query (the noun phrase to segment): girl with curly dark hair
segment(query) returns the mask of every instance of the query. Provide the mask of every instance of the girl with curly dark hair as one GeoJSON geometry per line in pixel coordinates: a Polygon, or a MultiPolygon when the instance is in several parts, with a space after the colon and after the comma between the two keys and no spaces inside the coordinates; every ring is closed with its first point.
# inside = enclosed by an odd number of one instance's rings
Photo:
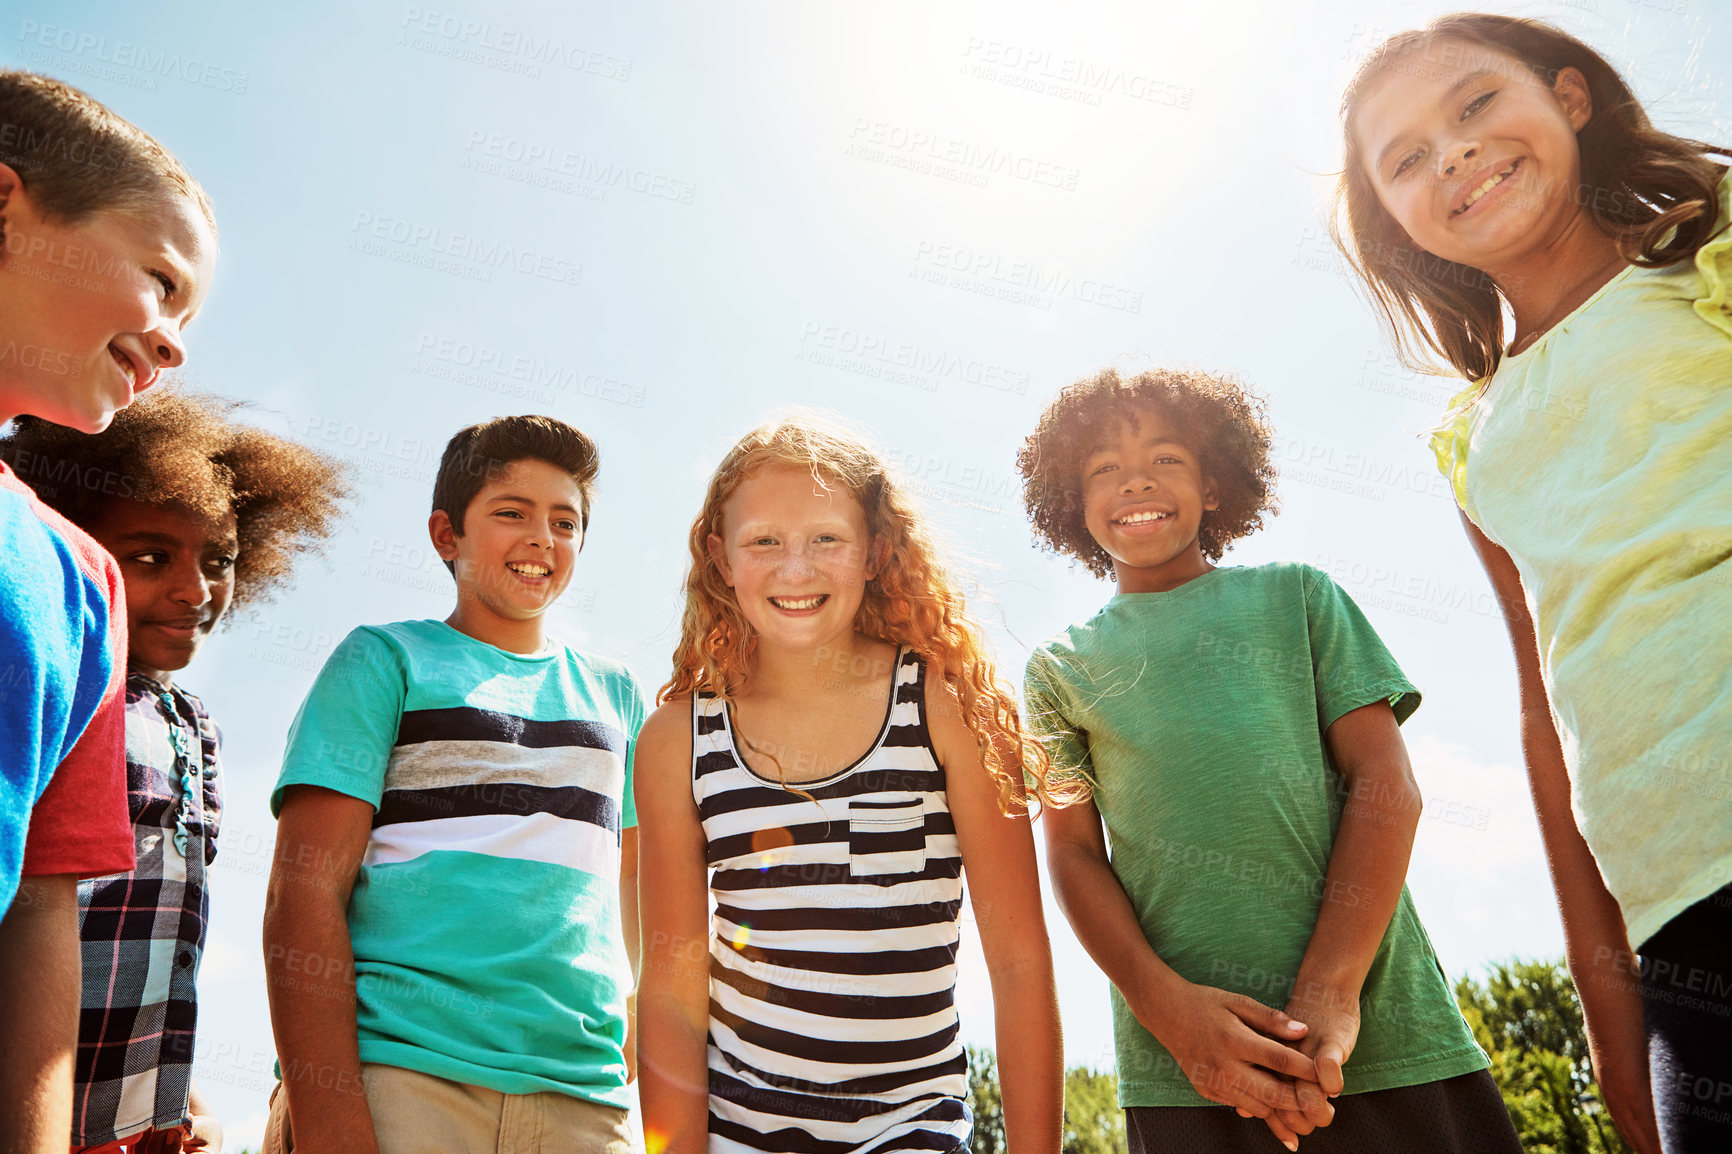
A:
{"type": "Polygon", "coordinates": [[[126,1140],[128,1147],[220,1150],[222,1128],[191,1078],[197,1008],[195,984],[208,918],[207,869],[215,856],[220,813],[219,731],[199,699],[174,681],[234,606],[261,602],[288,581],[294,561],[330,536],[347,489],[337,463],[310,449],[232,420],[237,403],[164,385],[116,413],[105,431],[91,436],[27,416],[0,440],[0,456],[51,506],[91,535],[117,559],[124,579],[128,633],[125,709],[127,788],[135,841],[136,869],[78,883],[78,913],[84,961],[72,1118],[73,1150],[126,1140]]]}

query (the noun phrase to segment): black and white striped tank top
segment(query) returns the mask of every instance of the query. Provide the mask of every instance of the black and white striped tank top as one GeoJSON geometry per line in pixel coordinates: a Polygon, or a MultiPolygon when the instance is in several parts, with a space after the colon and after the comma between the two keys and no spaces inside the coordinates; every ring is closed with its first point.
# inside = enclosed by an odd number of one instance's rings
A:
{"type": "Polygon", "coordinates": [[[965,1102],[968,1075],[953,1001],[963,866],[940,768],[924,717],[924,663],[905,650],[898,654],[886,716],[877,741],[858,762],[828,777],[786,787],[749,770],[738,752],[724,701],[698,696],[693,703],[693,790],[707,844],[713,898],[709,1048],[710,1150],[848,1154],[902,1150],[967,1150],[971,1121],[965,1102]]]}

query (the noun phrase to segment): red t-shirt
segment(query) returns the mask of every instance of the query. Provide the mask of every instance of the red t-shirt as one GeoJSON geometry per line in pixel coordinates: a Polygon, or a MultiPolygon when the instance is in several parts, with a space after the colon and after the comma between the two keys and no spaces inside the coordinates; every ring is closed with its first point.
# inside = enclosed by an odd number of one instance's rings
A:
{"type": "Polygon", "coordinates": [[[127,651],[126,605],[119,565],[95,540],[46,504],[4,464],[0,462],[0,485],[23,496],[37,517],[65,541],[82,569],[106,595],[113,671],[103,699],[80,737],[60,762],[31,813],[22,869],[23,877],[68,874],[90,877],[131,870],[135,867],[134,838],[128,803],[125,757],[124,689],[127,651]]]}

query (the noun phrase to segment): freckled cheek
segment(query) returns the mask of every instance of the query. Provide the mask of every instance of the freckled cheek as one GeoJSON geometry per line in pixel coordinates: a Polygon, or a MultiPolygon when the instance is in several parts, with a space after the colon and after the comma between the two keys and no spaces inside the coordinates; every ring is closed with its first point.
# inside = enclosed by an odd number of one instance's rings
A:
{"type": "Polygon", "coordinates": [[[747,581],[754,579],[763,579],[774,575],[781,566],[783,555],[755,552],[731,555],[728,561],[738,580],[747,581]]]}
{"type": "Polygon", "coordinates": [[[850,570],[864,569],[869,551],[862,545],[838,545],[833,551],[822,551],[815,556],[814,563],[818,567],[839,572],[850,570]]]}
{"type": "Polygon", "coordinates": [[[818,573],[821,580],[839,590],[859,589],[865,587],[867,576],[862,566],[837,567],[835,568],[819,567],[818,573]]]}

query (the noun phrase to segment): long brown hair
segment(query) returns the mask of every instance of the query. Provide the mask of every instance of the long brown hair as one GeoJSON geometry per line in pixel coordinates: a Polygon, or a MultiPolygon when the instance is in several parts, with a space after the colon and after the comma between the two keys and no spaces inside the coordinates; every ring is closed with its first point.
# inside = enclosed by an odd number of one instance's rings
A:
{"type": "Polygon", "coordinates": [[[809,470],[816,481],[853,497],[865,513],[870,540],[883,558],[875,578],[868,582],[853,627],[864,636],[908,647],[955,691],[965,722],[976,738],[984,765],[998,786],[1000,806],[1008,814],[1022,811],[1025,770],[1042,804],[1053,804],[1046,782],[1052,766],[1044,749],[1022,726],[1012,693],[1000,682],[979,627],[969,618],[960,588],[943,567],[931,535],[917,509],[878,456],[857,437],[811,415],[799,414],[762,424],[737,442],[717,467],[689,535],[690,567],[685,583],[685,604],[672,677],[658,694],[658,702],[700,691],[726,697],[752,667],[756,637],[709,553],[708,537],[722,534],[723,505],[742,482],[767,465],[789,465],[809,470]]]}
{"type": "Polygon", "coordinates": [[[1388,39],[1366,58],[1345,91],[1341,106],[1345,163],[1337,184],[1331,231],[1391,332],[1403,362],[1416,369],[1427,369],[1420,348],[1429,348],[1470,380],[1489,377],[1500,361],[1504,345],[1502,299],[1490,277],[1479,269],[1439,258],[1417,247],[1383,206],[1368,177],[1352,119],[1365,92],[1384,75],[1441,40],[1463,41],[1514,56],[1550,88],[1563,68],[1575,68],[1585,77],[1591,101],[1592,117],[1577,135],[1582,177],[1577,195],[1596,227],[1614,240],[1627,262],[1645,267],[1663,267],[1687,260],[1715,233],[1719,182],[1724,170],[1708,154],[1731,155],[1725,149],[1656,130],[1618,71],[1586,44],[1544,22],[1480,13],[1456,13],[1388,39]]]}

